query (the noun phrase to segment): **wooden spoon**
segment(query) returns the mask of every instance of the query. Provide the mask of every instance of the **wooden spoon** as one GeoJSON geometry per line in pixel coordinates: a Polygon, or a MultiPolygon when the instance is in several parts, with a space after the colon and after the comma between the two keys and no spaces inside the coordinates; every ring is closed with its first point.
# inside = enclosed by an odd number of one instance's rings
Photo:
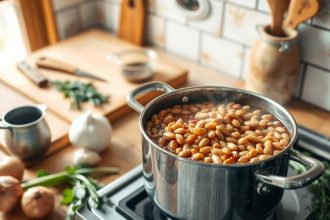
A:
{"type": "Polygon", "coordinates": [[[282,36],[283,34],[282,26],[283,18],[284,14],[288,7],[290,2],[290,0],[268,0],[269,5],[271,10],[272,16],[272,20],[270,26],[270,33],[273,35],[278,36],[282,36]]]}
{"type": "Polygon", "coordinates": [[[317,0],[292,0],[289,7],[287,19],[284,22],[284,26],[291,28],[296,29],[298,25],[314,16],[318,12],[319,8],[319,1],[317,0]]]}

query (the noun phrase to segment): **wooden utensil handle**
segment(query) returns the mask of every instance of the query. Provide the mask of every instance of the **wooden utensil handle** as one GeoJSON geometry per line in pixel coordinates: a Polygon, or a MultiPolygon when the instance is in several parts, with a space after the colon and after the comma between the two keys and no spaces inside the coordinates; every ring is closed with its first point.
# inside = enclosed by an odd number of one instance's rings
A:
{"type": "Polygon", "coordinates": [[[48,82],[47,78],[40,73],[35,69],[33,68],[27,63],[23,61],[17,64],[18,69],[25,75],[34,83],[40,87],[43,88],[43,87],[47,87],[48,83],[48,82]]]}
{"type": "Polygon", "coordinates": [[[46,56],[42,56],[36,60],[36,65],[39,67],[50,69],[54,70],[61,71],[68,73],[74,74],[74,72],[77,68],[75,67],[58,60],[46,56]]]}
{"type": "Polygon", "coordinates": [[[272,20],[270,26],[270,33],[273,35],[277,36],[281,36],[283,35],[283,31],[282,27],[283,17],[289,5],[290,1],[291,0],[268,0],[269,5],[272,13],[272,20]]]}

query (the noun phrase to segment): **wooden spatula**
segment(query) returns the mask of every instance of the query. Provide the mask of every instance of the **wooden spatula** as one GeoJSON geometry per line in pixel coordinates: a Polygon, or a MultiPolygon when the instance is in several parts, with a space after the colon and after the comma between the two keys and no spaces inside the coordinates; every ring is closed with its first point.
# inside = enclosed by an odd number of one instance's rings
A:
{"type": "Polygon", "coordinates": [[[272,16],[272,20],[270,26],[270,31],[272,35],[278,36],[282,36],[283,34],[282,26],[284,14],[288,7],[290,2],[290,0],[268,0],[269,5],[271,10],[272,16]]]}
{"type": "Polygon", "coordinates": [[[299,26],[298,25],[316,15],[319,9],[319,1],[317,0],[291,0],[290,7],[289,5],[288,15],[285,21],[284,22],[284,26],[295,29],[299,26]]]}

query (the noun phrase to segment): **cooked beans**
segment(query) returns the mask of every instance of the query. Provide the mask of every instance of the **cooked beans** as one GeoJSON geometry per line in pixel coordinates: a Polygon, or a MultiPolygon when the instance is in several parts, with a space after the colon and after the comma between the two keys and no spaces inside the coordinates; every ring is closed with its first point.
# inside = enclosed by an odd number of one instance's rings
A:
{"type": "Polygon", "coordinates": [[[184,144],[184,139],[182,135],[180,134],[176,134],[175,137],[177,143],[181,145],[184,144]]]}
{"type": "Polygon", "coordinates": [[[182,106],[176,105],[171,108],[161,110],[158,114],[154,114],[146,126],[146,132],[151,139],[161,147],[182,157],[202,162],[220,164],[251,163],[261,161],[269,158],[279,153],[286,148],[290,141],[290,136],[285,126],[270,113],[258,109],[254,109],[250,106],[246,105],[242,106],[238,103],[230,102],[232,103],[216,105],[211,103],[188,104],[182,106]]]}
{"type": "Polygon", "coordinates": [[[222,164],[222,160],[221,160],[220,156],[216,155],[212,155],[211,158],[213,163],[220,164],[222,164]]]}
{"type": "Polygon", "coordinates": [[[200,153],[195,153],[192,155],[192,159],[195,160],[200,160],[204,158],[204,154],[200,153]]]}

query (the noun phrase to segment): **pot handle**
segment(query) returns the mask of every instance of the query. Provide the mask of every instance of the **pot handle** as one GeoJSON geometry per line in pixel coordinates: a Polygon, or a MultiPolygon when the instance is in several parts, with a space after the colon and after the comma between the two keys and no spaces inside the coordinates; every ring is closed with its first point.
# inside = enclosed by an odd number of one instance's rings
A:
{"type": "Polygon", "coordinates": [[[303,187],[314,181],[316,179],[323,173],[324,169],[324,165],[319,160],[315,159],[294,151],[292,151],[290,155],[290,160],[298,162],[304,165],[309,168],[307,171],[298,175],[287,177],[278,176],[271,173],[267,171],[257,171],[256,174],[257,179],[264,183],[281,188],[286,189],[295,189],[303,187]]]}
{"type": "Polygon", "coordinates": [[[144,107],[139,103],[137,102],[136,97],[139,95],[143,93],[154,91],[162,91],[166,93],[168,93],[174,91],[175,91],[175,89],[169,85],[165,83],[159,82],[148,82],[150,83],[146,83],[130,92],[127,96],[127,102],[129,106],[138,112],[141,113],[144,107]]]}

